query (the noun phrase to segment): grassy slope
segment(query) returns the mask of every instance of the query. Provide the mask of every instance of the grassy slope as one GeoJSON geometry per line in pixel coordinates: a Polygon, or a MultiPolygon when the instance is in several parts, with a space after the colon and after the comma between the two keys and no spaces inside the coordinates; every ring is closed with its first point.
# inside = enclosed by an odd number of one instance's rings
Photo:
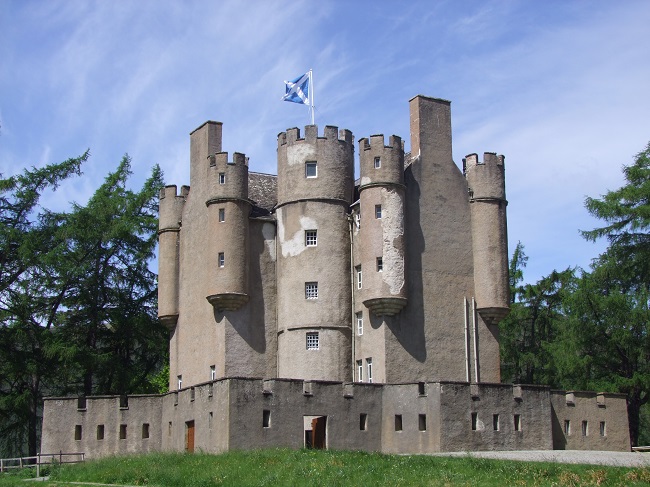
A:
{"type": "MultiPolygon", "coordinates": [[[[247,486],[300,486],[305,485],[348,486],[380,486],[480,485],[484,486],[529,485],[650,485],[650,469],[501,461],[473,458],[453,458],[418,456],[397,456],[372,453],[305,450],[261,450],[250,452],[231,452],[220,455],[171,453],[109,458],[80,465],[66,466],[50,473],[52,482],[26,485],[65,486],[70,481],[80,481],[118,484],[191,487],[224,485],[247,486]]],[[[0,486],[25,484],[15,478],[0,475],[0,486]]]]}

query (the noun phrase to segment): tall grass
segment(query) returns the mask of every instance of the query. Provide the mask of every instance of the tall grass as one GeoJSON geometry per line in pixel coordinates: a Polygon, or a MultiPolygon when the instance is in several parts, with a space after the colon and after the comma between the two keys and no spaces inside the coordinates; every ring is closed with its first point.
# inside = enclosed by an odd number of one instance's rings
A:
{"type": "MultiPolygon", "coordinates": [[[[51,471],[50,482],[36,485],[65,486],[66,482],[79,481],[124,485],[139,485],[191,487],[218,486],[408,486],[466,485],[470,486],[551,485],[569,486],[586,485],[650,485],[650,469],[489,460],[469,456],[458,458],[386,455],[375,453],[305,450],[260,450],[245,452],[230,452],[219,455],[167,453],[108,458],[76,465],[64,465],[51,471]]],[[[0,474],[0,486],[17,484],[7,484],[0,474]]]]}

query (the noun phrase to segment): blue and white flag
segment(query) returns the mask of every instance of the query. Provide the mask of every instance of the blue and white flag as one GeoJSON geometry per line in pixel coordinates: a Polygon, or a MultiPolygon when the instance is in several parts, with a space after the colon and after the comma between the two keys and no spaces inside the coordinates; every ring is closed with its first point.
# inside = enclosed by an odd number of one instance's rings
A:
{"type": "Polygon", "coordinates": [[[298,77],[291,81],[284,81],[286,85],[286,93],[280,100],[285,101],[309,105],[310,103],[310,71],[298,77]]]}

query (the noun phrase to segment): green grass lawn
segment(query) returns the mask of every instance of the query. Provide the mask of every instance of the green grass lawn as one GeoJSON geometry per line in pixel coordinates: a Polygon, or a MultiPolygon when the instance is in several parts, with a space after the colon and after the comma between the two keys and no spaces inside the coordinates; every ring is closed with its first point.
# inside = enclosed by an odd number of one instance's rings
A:
{"type": "Polygon", "coordinates": [[[448,485],[487,486],[546,485],[550,486],[615,485],[650,485],[650,469],[491,460],[468,457],[457,458],[386,455],[375,453],[305,450],[262,450],[246,452],[229,452],[222,455],[165,453],[109,458],[76,465],[65,465],[50,471],[50,482],[26,483],[14,475],[0,474],[0,486],[17,485],[29,485],[66,487],[71,482],[91,482],[122,485],[181,486],[191,487],[214,486],[440,486],[448,485]]]}

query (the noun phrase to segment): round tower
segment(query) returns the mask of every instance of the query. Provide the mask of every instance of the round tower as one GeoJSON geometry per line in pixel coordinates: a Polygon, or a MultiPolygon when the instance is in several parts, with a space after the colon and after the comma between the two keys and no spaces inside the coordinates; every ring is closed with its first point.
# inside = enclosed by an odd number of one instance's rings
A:
{"type": "Polygon", "coordinates": [[[490,325],[497,325],[509,312],[509,293],[506,206],[504,156],[493,153],[485,153],[483,162],[478,161],[478,154],[469,154],[464,160],[464,170],[468,185],[471,213],[474,271],[475,295],[477,310],[485,322],[490,325]]]}
{"type": "Polygon", "coordinates": [[[174,184],[161,189],[159,197],[159,229],[158,233],[159,243],[158,301],[158,318],[171,332],[175,329],[179,314],[179,265],[180,233],[183,209],[186,197],[189,192],[189,187],[184,185],[181,189],[181,194],[177,196],[177,188],[174,184]]]}
{"type": "Polygon", "coordinates": [[[277,230],[277,267],[278,377],[345,381],[350,379],[351,332],[350,245],[348,214],[354,190],[354,150],[352,132],[329,126],[325,127],[323,136],[319,138],[317,125],[305,127],[305,135],[302,139],[298,128],[290,129],[278,135],[278,203],[276,208],[277,230]]]}
{"type": "Polygon", "coordinates": [[[209,286],[206,298],[217,311],[237,310],[248,301],[248,287],[249,219],[251,204],[248,199],[248,160],[243,154],[234,153],[232,162],[228,162],[228,153],[221,152],[210,156],[209,179],[210,187],[206,204],[208,211],[209,240],[205,243],[209,249],[209,262],[204,263],[209,269],[209,286]]]}
{"type": "Polygon", "coordinates": [[[361,267],[363,271],[363,286],[361,292],[363,303],[375,316],[391,316],[400,312],[407,302],[405,274],[404,199],[405,195],[404,174],[404,152],[401,138],[394,135],[389,138],[389,145],[384,145],[384,135],[374,135],[369,138],[359,140],[360,152],[360,247],[361,267]]]}

